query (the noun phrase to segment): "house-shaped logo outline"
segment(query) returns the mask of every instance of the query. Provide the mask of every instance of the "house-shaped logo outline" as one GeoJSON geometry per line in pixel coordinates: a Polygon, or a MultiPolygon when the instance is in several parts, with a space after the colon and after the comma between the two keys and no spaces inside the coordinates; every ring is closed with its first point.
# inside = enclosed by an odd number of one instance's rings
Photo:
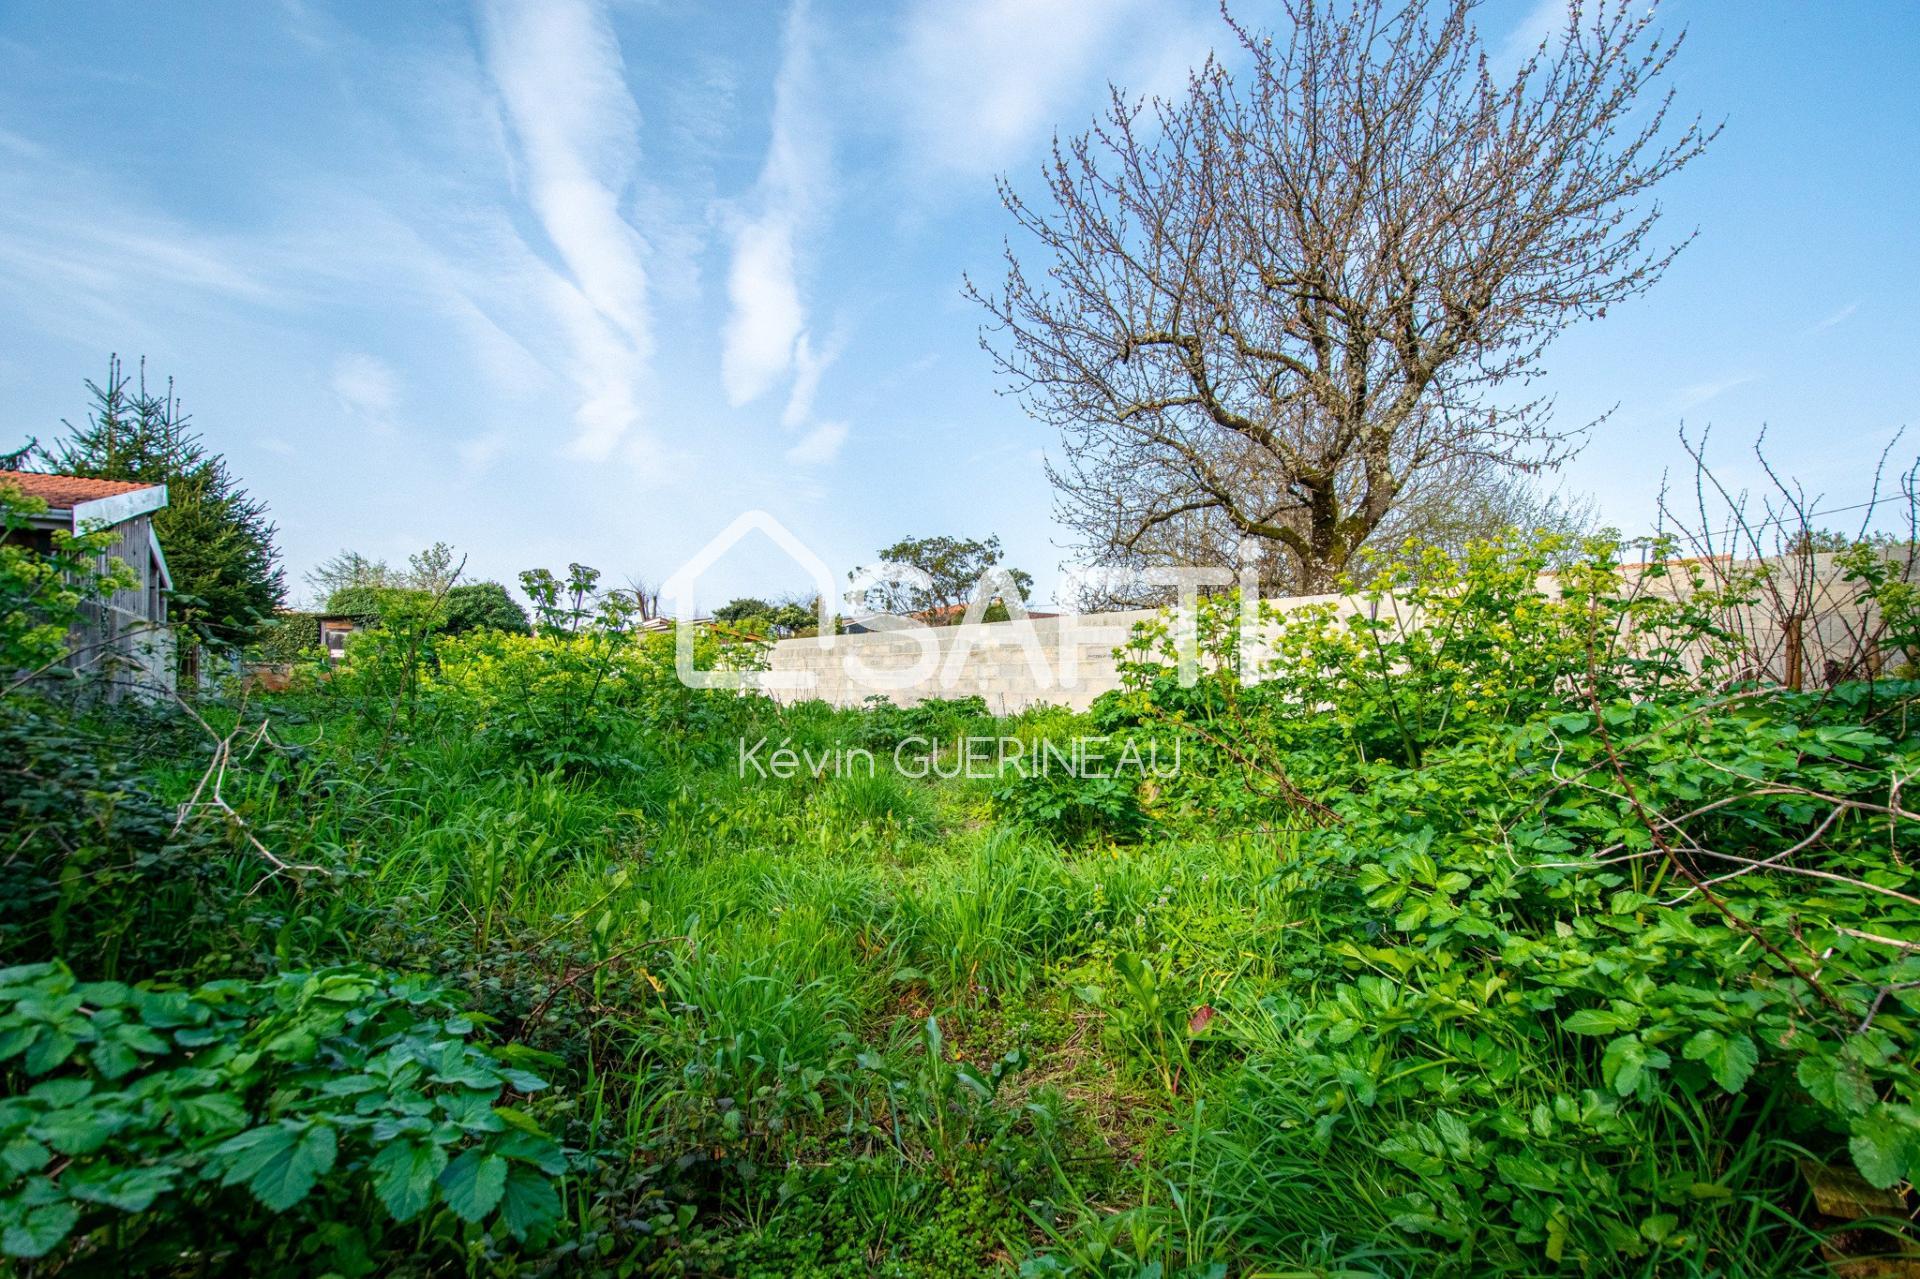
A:
{"type": "Polygon", "coordinates": [[[831,602],[836,596],[838,581],[826,562],[768,511],[756,509],[741,514],[676,571],[662,587],[662,596],[676,618],[675,662],[677,675],[686,687],[701,689],[743,689],[793,691],[814,688],[818,677],[811,671],[703,671],[696,669],[694,655],[694,588],[700,576],[750,533],[761,532],[812,578],[816,590],[819,638],[830,648],[834,638],[831,602]]]}

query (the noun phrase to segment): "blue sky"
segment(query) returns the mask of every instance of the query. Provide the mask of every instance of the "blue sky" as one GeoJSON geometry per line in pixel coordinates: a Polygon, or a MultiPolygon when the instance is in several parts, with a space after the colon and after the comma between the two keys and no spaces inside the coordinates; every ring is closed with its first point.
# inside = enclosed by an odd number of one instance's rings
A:
{"type": "MultiPolygon", "coordinates": [[[[1170,89],[1224,32],[1206,0],[813,0],[809,3],[552,0],[410,5],[240,1],[189,5],[0,3],[0,443],[56,433],[114,350],[174,376],[202,432],[274,511],[293,578],[342,546],[394,559],[437,539],[456,544],[482,578],[580,559],[621,580],[665,577],[743,510],[764,507],[842,570],[904,534],[996,532],[1047,593],[1062,555],[1040,457],[1055,441],[996,390],[961,273],[992,274],[1007,222],[991,183],[1003,171],[1027,189],[1051,131],[1083,127],[1111,79],[1136,90],[1170,89]]],[[[1674,0],[1663,19],[1690,32],[1675,78],[1684,107],[1727,122],[1719,143],[1663,193],[1673,231],[1700,233],[1656,291],[1561,339],[1546,361],[1565,425],[1619,406],[1560,480],[1626,528],[1649,520],[1663,469],[1681,464],[1675,429],[1710,425],[1731,474],[1752,476],[1743,452],[1764,425],[1775,457],[1835,506],[1864,497],[1874,459],[1897,428],[1920,423],[1920,178],[1920,4],[1674,0]]],[[[701,603],[804,585],[771,551],[746,547],[717,566],[701,603]]],[[[1481,24],[1496,52],[1518,46],[1563,0],[1510,0],[1485,6],[1481,24]]]]}

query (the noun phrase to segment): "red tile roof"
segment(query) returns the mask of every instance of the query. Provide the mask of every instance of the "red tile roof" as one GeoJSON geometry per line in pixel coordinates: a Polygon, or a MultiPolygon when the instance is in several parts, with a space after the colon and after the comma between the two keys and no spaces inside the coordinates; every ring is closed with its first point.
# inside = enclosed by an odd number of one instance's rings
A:
{"type": "Polygon", "coordinates": [[[0,487],[14,489],[25,495],[44,499],[50,508],[69,509],[80,503],[156,487],[151,483],[108,480],[61,475],[0,470],[0,487]]]}

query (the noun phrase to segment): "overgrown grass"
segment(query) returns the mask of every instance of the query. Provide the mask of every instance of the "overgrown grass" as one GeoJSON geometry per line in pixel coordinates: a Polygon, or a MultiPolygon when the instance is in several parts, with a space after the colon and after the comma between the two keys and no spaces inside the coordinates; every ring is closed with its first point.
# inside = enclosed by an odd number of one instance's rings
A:
{"type": "MultiPolygon", "coordinates": [[[[527,752],[582,686],[566,663],[605,658],[542,640],[445,646],[409,713],[377,696],[380,655],[265,705],[208,709],[214,726],[268,725],[220,783],[236,818],[278,858],[319,869],[276,873],[223,815],[171,820],[206,758],[177,724],[94,720],[70,757],[112,761],[134,743],[165,743],[59,815],[54,777],[9,791],[15,865],[38,865],[34,914],[6,917],[11,960],[63,957],[82,977],[194,981],[349,960],[432,974],[463,993],[493,1039],[545,1053],[552,1091],[518,1104],[570,1147],[562,1223],[517,1241],[451,1219],[377,1261],[382,1271],[765,1275],[1683,1275],[1812,1275],[1824,1265],[1795,1160],[1858,1161],[1882,1183],[1906,1178],[1914,1008],[1913,831],[1874,799],[1916,756],[1905,684],[1801,696],[1689,684],[1673,693],[1581,685],[1580,596],[1561,613],[1516,608],[1490,587],[1534,580],[1525,561],[1480,566],[1484,614],[1461,619],[1457,652],[1392,651],[1369,673],[1337,629],[1296,637],[1291,678],[1262,693],[1225,676],[1182,690],[1148,662],[1134,691],[1081,716],[1053,710],[998,724],[970,705],[845,710],[686,695],[645,652],[560,750],[527,752]],[[895,742],[967,733],[1132,735],[1186,747],[1181,776],[1079,801],[1014,773],[991,783],[896,776],[884,762],[895,742]],[[1725,798],[1715,829],[1687,826],[1690,847],[1805,852],[1829,880],[1752,873],[1674,901],[1705,856],[1662,858],[1637,812],[1684,813],[1725,798]],[[814,752],[873,748],[879,769],[742,775],[737,744],[765,737],[814,752]],[[1466,687],[1486,710],[1405,712],[1466,687]],[[1305,801],[1280,789],[1273,775],[1309,778],[1305,801]]],[[[74,724],[43,708],[10,720],[15,740],[45,747],[74,724]]],[[[82,1221],[77,1263],[112,1255],[112,1221],[82,1221]]],[[[348,1254],[318,1244],[275,1265],[320,1273],[348,1254]]],[[[350,1225],[378,1207],[330,1200],[324,1219],[350,1225]]]]}

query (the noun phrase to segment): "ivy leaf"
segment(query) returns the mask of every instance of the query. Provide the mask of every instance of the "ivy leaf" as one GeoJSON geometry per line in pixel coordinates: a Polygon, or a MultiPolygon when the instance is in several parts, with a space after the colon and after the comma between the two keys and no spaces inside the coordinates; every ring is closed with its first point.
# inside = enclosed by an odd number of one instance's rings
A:
{"type": "Polygon", "coordinates": [[[430,1202],[435,1181],[447,1166],[447,1157],[441,1146],[401,1141],[387,1145],[370,1161],[374,1190],[395,1221],[405,1223],[418,1215],[430,1202]]]}
{"type": "Polygon", "coordinates": [[[502,1219],[515,1240],[524,1240],[530,1228],[557,1221],[561,1214],[561,1201],[552,1181],[527,1165],[515,1165],[508,1171],[501,1203],[502,1219]]]}
{"type": "Polygon", "coordinates": [[[1703,1029],[1690,1038],[1684,1049],[1686,1059],[1705,1063],[1716,1082],[1728,1093],[1738,1093],[1751,1075],[1758,1062],[1758,1051],[1750,1037],[1741,1032],[1729,1037],[1716,1030],[1703,1029]]]}
{"type": "Polygon", "coordinates": [[[460,1218],[469,1222],[478,1222],[498,1204],[504,1191],[508,1167],[507,1160],[496,1154],[483,1154],[477,1150],[467,1150],[441,1174],[439,1181],[449,1207],[460,1218]]]}
{"type": "Polygon", "coordinates": [[[70,1233],[78,1218],[78,1210],[70,1203],[61,1202],[30,1208],[7,1226],[0,1238],[0,1252],[18,1258],[36,1258],[46,1255],[70,1233]]]}
{"type": "Polygon", "coordinates": [[[228,1186],[245,1180],[253,1194],[264,1206],[281,1213],[306,1196],[320,1176],[331,1170],[337,1152],[333,1129],[324,1124],[303,1125],[284,1121],[273,1126],[250,1129],[217,1146],[216,1153],[231,1160],[222,1183],[228,1186]]]}

